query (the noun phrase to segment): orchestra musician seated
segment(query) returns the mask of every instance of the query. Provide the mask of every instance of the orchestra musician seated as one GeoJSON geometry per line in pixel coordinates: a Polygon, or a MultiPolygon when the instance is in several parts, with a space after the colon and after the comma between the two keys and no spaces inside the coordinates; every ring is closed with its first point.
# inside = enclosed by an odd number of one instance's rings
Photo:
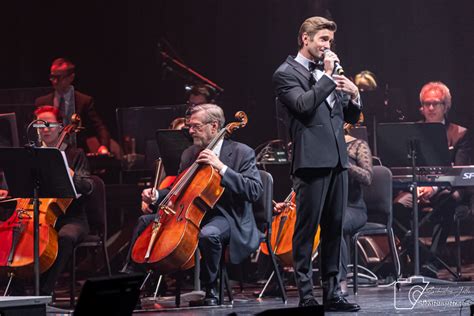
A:
{"type": "MultiPolygon", "coordinates": [[[[445,124],[448,143],[451,155],[451,161],[453,165],[469,165],[471,154],[471,143],[468,130],[464,127],[450,122],[448,118],[448,113],[452,105],[452,101],[449,88],[443,82],[429,82],[422,87],[419,97],[421,102],[419,110],[423,117],[422,123],[440,123],[445,124]]],[[[432,255],[439,255],[446,244],[446,241],[454,222],[454,212],[463,200],[465,193],[465,189],[461,188],[444,188],[437,186],[425,186],[423,187],[418,187],[418,198],[420,205],[420,209],[428,207],[432,208],[430,220],[433,225],[432,240],[430,251],[432,255]]],[[[406,228],[410,228],[411,213],[413,205],[412,192],[400,192],[395,196],[394,203],[394,218],[406,228]]],[[[425,276],[436,278],[439,267],[434,256],[430,256],[422,266],[421,270],[421,274],[425,276]]],[[[404,232],[395,224],[394,229],[401,239],[404,237],[404,232]]]]}
{"type": "MultiPolygon", "coordinates": [[[[78,199],[75,199],[67,209],[65,213],[58,218],[55,227],[58,233],[58,253],[55,261],[51,268],[41,275],[40,290],[40,295],[51,295],[58,278],[63,271],[71,256],[74,246],[80,243],[89,231],[89,227],[84,206],[84,202],[87,197],[93,190],[93,182],[89,175],[89,169],[87,159],[83,150],[66,144],[65,152],[66,156],[76,191],[82,196],[78,199]]],[[[57,123],[62,121],[58,108],[50,105],[47,105],[37,108],[34,113],[37,119],[50,123],[57,123]]],[[[46,147],[55,147],[60,136],[61,129],[58,127],[46,127],[39,130],[39,134],[41,138],[41,146],[46,147]]]]}
{"type": "MultiPolygon", "coordinates": [[[[193,144],[182,153],[180,165],[180,171],[184,171],[195,161],[201,164],[211,165],[221,176],[220,185],[224,188],[224,192],[212,210],[207,211],[201,223],[198,244],[201,255],[201,264],[200,279],[206,294],[203,299],[189,303],[193,305],[218,305],[218,300],[216,290],[216,285],[219,266],[223,250],[228,245],[230,263],[238,264],[259,247],[259,236],[252,210],[252,202],[256,201],[263,192],[263,186],[256,165],[254,150],[246,145],[228,139],[220,140],[212,151],[206,148],[224,126],[225,119],[223,111],[219,106],[212,104],[201,104],[191,108],[188,122],[190,135],[193,139],[193,144]]],[[[141,266],[131,260],[132,249],[139,236],[151,222],[155,219],[156,205],[166,196],[170,189],[159,190],[145,189],[142,194],[142,200],[152,206],[143,210],[145,214],[140,217],[135,228],[123,272],[128,273],[140,271],[141,266]]]]}

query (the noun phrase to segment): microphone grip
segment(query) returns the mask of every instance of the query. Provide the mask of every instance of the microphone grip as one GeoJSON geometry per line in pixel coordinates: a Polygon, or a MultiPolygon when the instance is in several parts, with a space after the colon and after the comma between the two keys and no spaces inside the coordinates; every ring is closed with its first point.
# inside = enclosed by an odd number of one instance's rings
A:
{"type": "Polygon", "coordinates": [[[335,62],[334,65],[335,66],[334,71],[337,75],[341,75],[341,76],[345,74],[344,70],[341,65],[337,62],[335,62]]]}

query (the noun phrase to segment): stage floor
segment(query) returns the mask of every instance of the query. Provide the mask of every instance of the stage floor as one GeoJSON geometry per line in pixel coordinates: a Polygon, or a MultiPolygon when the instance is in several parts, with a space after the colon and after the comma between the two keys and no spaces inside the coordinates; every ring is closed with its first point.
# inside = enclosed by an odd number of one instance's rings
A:
{"type": "MultiPolygon", "coordinates": [[[[394,285],[373,287],[361,287],[357,296],[351,294],[348,299],[356,302],[362,307],[357,315],[389,315],[393,314],[412,315],[470,315],[470,304],[474,304],[474,282],[461,282],[445,285],[427,284],[423,285],[424,290],[419,288],[423,293],[417,301],[418,293],[412,284],[402,285],[400,291],[394,292],[394,285]],[[410,290],[416,302],[413,306],[408,297],[410,290]]],[[[174,298],[157,298],[156,303],[161,305],[161,308],[153,308],[152,297],[142,300],[149,309],[136,310],[132,315],[230,315],[253,315],[271,309],[280,309],[296,307],[298,303],[297,291],[293,290],[288,291],[288,301],[286,305],[282,303],[281,298],[265,298],[258,302],[252,292],[259,289],[246,289],[241,293],[234,293],[234,306],[228,306],[208,308],[187,307],[187,303],[183,300],[181,309],[174,308],[174,298]]],[[[66,310],[49,310],[48,315],[62,315],[67,314],[66,310]]],[[[315,289],[317,298],[321,296],[321,289],[315,289]]],[[[327,313],[333,315],[338,315],[343,313],[327,313]]]]}

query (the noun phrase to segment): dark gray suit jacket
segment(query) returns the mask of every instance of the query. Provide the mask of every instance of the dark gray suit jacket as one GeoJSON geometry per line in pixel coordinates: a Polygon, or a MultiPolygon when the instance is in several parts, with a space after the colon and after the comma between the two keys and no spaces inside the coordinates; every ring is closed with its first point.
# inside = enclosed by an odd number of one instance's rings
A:
{"type": "MultiPolygon", "coordinates": [[[[263,185],[256,164],[254,150],[246,145],[241,143],[228,140],[224,140],[220,154],[220,160],[228,167],[221,181],[221,186],[225,188],[224,193],[218,201],[214,209],[208,212],[219,212],[223,214],[229,222],[231,231],[229,248],[230,252],[230,259],[231,263],[238,264],[246,258],[259,247],[260,233],[256,226],[251,203],[257,201],[263,191],[263,185]]],[[[179,174],[190,166],[196,159],[201,149],[197,146],[193,145],[185,150],[181,157],[180,169],[179,174]]],[[[160,200],[170,191],[168,189],[159,191],[160,200]]]]}
{"type": "Polygon", "coordinates": [[[273,83],[277,98],[277,102],[281,103],[288,112],[290,136],[292,143],[293,156],[291,170],[293,174],[299,169],[318,168],[335,168],[339,163],[345,168],[349,167],[343,128],[344,121],[355,124],[361,112],[358,106],[351,102],[348,95],[341,93],[336,93],[336,101],[332,110],[325,100],[337,85],[325,75],[316,82],[309,71],[290,56],[286,60],[276,71],[273,76],[273,83]]]}

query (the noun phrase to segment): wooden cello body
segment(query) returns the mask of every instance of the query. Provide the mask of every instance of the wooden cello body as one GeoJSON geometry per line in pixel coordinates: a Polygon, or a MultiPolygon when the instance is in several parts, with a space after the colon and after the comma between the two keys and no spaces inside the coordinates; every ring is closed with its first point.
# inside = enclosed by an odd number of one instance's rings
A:
{"type": "MultiPolygon", "coordinates": [[[[217,170],[208,165],[200,165],[195,162],[186,171],[179,175],[169,193],[162,201],[158,207],[157,215],[154,220],[137,239],[132,249],[132,261],[141,264],[146,264],[160,273],[165,274],[187,269],[193,266],[194,262],[193,257],[198,244],[198,238],[201,222],[206,212],[213,208],[225,190],[220,184],[221,178],[217,170]]],[[[221,139],[236,129],[245,126],[247,119],[245,113],[239,111],[235,116],[241,121],[229,124],[216,135],[207,148],[212,150],[221,139]]]]}
{"type": "Polygon", "coordinates": [[[140,236],[135,243],[132,254],[132,259],[137,263],[147,263],[152,267],[163,273],[169,273],[175,271],[189,269],[195,263],[192,259],[197,246],[197,240],[200,229],[201,222],[207,210],[212,209],[224,190],[220,185],[220,176],[216,170],[209,166],[202,166],[196,174],[196,176],[189,184],[186,191],[167,206],[175,210],[176,214],[162,214],[159,224],[151,223],[140,236]],[[156,243],[155,249],[151,251],[150,256],[146,257],[150,239],[153,234],[156,225],[160,225],[156,243]]]}
{"type": "MultiPolygon", "coordinates": [[[[285,209],[280,213],[274,216],[272,224],[272,232],[270,244],[275,255],[279,257],[284,266],[293,266],[293,256],[292,241],[294,233],[294,228],[296,221],[296,193],[292,191],[285,200],[285,209]]],[[[313,256],[315,255],[320,239],[320,228],[319,226],[313,244],[313,256]]],[[[261,249],[264,254],[269,255],[268,249],[265,242],[261,242],[261,249]]]]}
{"type": "MultiPolygon", "coordinates": [[[[9,219],[0,225],[0,240],[11,241],[2,243],[0,247],[0,266],[2,270],[6,270],[13,273],[18,276],[28,277],[33,274],[34,257],[33,236],[34,229],[33,224],[33,199],[18,199],[16,208],[9,219]]],[[[64,213],[68,207],[72,203],[72,199],[52,199],[40,199],[39,214],[40,230],[39,228],[40,248],[39,246],[40,273],[47,271],[52,265],[57,257],[58,249],[58,240],[57,233],[54,227],[58,216],[64,213]]]]}
{"type": "MultiPolygon", "coordinates": [[[[34,257],[34,210],[33,199],[29,198],[21,198],[17,200],[15,209],[7,221],[0,224],[0,238],[3,242],[0,243],[0,271],[12,272],[16,275],[22,277],[29,277],[33,275],[34,257]]],[[[47,271],[53,264],[56,259],[58,251],[58,238],[56,230],[54,228],[58,216],[65,213],[67,209],[74,199],[69,198],[41,198],[39,201],[39,261],[40,273],[47,271]]],[[[71,120],[71,124],[67,125],[62,131],[55,147],[60,148],[66,136],[76,131],[80,122],[80,117],[75,113],[71,120]]]]}

